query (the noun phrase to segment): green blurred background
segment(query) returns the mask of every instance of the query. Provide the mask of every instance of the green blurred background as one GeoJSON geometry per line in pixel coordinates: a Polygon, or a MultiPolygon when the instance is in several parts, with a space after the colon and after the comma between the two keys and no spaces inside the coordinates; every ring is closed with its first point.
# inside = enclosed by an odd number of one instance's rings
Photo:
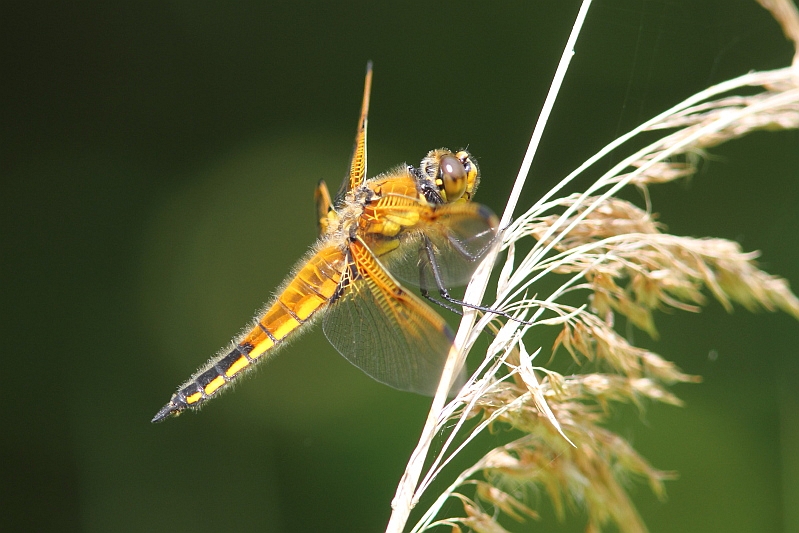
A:
{"type": "MultiPolygon", "coordinates": [[[[430,147],[467,147],[479,160],[485,180],[477,198],[499,212],[504,204],[579,2],[227,2],[174,0],[163,2],[3,2],[0,17],[2,48],[0,171],[2,179],[2,435],[0,439],[0,531],[133,531],[382,531],[394,489],[421,429],[430,399],[379,386],[336,354],[317,326],[250,379],[203,410],[157,426],[148,422],[177,386],[245,324],[315,238],[312,195],[318,178],[337,185],[350,154],[367,59],[375,61],[369,141],[370,170],[373,174],[403,161],[417,163],[430,147]]],[[[652,531],[799,532],[798,324],[788,316],[724,311],[714,302],[701,316],[676,313],[658,317],[662,340],[648,345],[704,378],[704,384],[678,387],[686,407],[656,407],[625,419],[620,431],[657,467],[680,472],[664,504],[639,485],[631,489],[652,531]]],[[[708,85],[753,70],[789,65],[792,51],[775,22],[752,0],[607,1],[593,7],[521,204],[530,203],[609,140],[708,85]]],[[[757,134],[712,150],[695,179],[652,189],[655,210],[675,234],[734,238],[748,250],[763,250],[762,266],[799,286],[799,134],[757,134]]],[[[541,503],[545,520],[524,530],[582,531],[581,514],[559,524],[541,503]]]]}

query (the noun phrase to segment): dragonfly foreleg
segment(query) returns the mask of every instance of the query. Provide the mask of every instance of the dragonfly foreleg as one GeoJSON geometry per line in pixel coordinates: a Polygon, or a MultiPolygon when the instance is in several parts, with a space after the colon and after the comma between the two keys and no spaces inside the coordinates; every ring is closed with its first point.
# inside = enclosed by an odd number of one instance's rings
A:
{"type": "Polygon", "coordinates": [[[453,312],[462,315],[461,311],[454,309],[450,306],[431,297],[427,289],[425,265],[427,265],[432,273],[436,288],[437,288],[442,299],[449,303],[457,306],[469,308],[486,313],[494,314],[517,322],[531,326],[532,322],[525,321],[517,318],[503,311],[480,305],[471,304],[451,296],[448,290],[444,285],[441,270],[436,259],[435,252],[432,242],[426,237],[424,237],[423,257],[420,263],[420,283],[422,296],[453,312]]]}

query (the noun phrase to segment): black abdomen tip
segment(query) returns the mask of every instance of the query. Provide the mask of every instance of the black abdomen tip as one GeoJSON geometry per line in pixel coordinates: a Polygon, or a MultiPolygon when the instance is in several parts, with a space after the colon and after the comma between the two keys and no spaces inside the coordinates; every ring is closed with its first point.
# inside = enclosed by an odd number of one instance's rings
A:
{"type": "Polygon", "coordinates": [[[177,416],[186,406],[184,405],[182,406],[177,403],[174,398],[160,410],[158,412],[150,422],[155,423],[161,422],[168,418],[172,416],[177,416]]]}

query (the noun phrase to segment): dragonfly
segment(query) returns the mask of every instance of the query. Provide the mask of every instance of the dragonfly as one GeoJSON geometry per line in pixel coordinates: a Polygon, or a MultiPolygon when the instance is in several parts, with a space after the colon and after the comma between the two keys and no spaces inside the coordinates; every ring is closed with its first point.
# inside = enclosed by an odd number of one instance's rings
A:
{"type": "Polygon", "coordinates": [[[249,329],[205,364],[183,383],[151,421],[159,422],[190,409],[196,409],[271,356],[304,329],[320,319],[325,336],[341,355],[372,378],[397,389],[433,395],[454,337],[449,325],[422,298],[458,313],[457,305],[491,311],[453,298],[447,288],[465,284],[497,240],[498,219],[489,208],[471,201],[480,181],[478,165],[466,150],[454,152],[444,148],[431,150],[417,167],[404,164],[367,180],[367,128],[372,76],[372,63],[368,63],[359,121],[349,170],[334,198],[321,179],[315,193],[319,238],[304,258],[299,261],[274,297],[254,319],[249,329]],[[420,297],[405,288],[405,284],[419,287],[420,297]]]}

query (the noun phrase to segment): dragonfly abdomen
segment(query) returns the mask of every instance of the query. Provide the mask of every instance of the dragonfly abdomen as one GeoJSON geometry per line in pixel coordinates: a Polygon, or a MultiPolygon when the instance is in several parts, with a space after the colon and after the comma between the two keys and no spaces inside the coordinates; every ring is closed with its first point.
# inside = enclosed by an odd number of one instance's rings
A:
{"type": "Polygon", "coordinates": [[[329,246],[320,249],[304,262],[276,297],[256,319],[250,331],[237,341],[230,350],[214,357],[177,390],[169,402],[153,417],[153,422],[159,422],[188,408],[195,408],[216,394],[250,369],[267,354],[271,353],[312,319],[315,313],[328,304],[338,288],[345,262],[345,255],[339,247],[329,246]]]}

